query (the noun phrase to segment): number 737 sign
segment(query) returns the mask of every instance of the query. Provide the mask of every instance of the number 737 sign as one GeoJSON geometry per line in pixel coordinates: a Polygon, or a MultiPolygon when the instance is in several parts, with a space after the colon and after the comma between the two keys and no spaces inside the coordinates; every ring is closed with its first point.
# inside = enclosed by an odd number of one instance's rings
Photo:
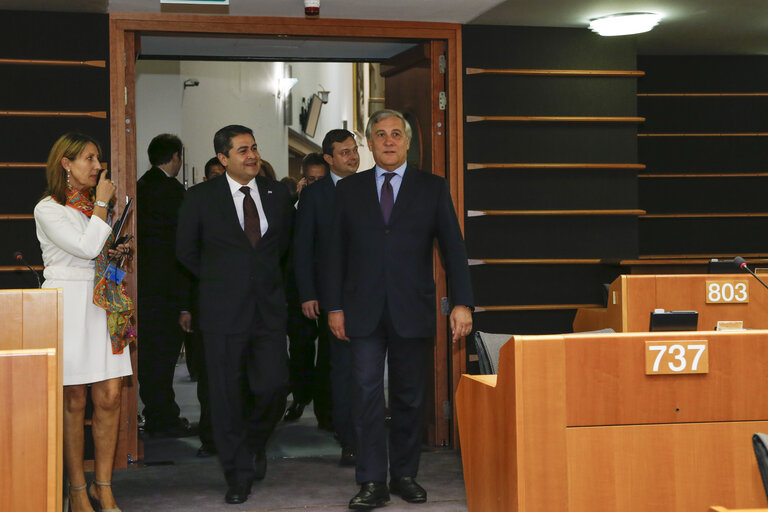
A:
{"type": "Polygon", "coordinates": [[[708,373],[708,340],[651,341],[645,340],[645,366],[647,375],[678,374],[693,374],[708,373]]]}

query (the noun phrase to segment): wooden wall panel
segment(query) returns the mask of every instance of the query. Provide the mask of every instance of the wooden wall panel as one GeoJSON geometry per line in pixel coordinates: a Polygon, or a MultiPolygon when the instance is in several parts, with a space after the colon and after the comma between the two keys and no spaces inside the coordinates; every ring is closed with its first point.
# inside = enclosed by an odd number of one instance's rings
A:
{"type": "MultiPolygon", "coordinates": [[[[468,164],[635,164],[637,160],[637,127],[636,123],[479,121],[464,123],[465,207],[469,210],[637,210],[637,175],[635,169],[474,169],[468,164]]],[[[600,262],[591,268],[563,270],[560,265],[538,264],[534,260],[580,258],[617,259],[637,257],[637,217],[616,215],[543,217],[542,216],[465,216],[465,235],[470,259],[532,259],[531,265],[490,265],[471,270],[478,306],[601,303],[600,285],[607,275],[615,276],[615,267],[602,268],[600,262]]],[[[632,117],[636,115],[636,81],[635,77],[519,75],[506,73],[478,74],[473,71],[464,74],[464,116],[543,116],[632,117]]],[[[463,65],[467,68],[498,69],[593,70],[635,70],[635,50],[632,41],[599,37],[586,30],[464,25],[463,30],[463,65]]],[[[547,333],[570,332],[574,310],[543,310],[518,312],[476,312],[475,327],[481,330],[506,333],[547,333]]]]}
{"type": "MultiPolygon", "coordinates": [[[[105,14],[4,11],[0,19],[0,111],[43,112],[105,112],[109,110],[108,19],[105,14]],[[76,65],[55,65],[43,63],[25,64],[7,63],[4,59],[63,61],[104,61],[103,67],[76,65]]],[[[45,187],[45,172],[43,168],[11,166],[6,164],[25,164],[45,162],[51,146],[59,136],[68,131],[80,131],[96,138],[102,145],[102,160],[109,162],[110,136],[108,119],[95,117],[19,116],[0,115],[0,173],[6,186],[0,190],[1,214],[31,214],[45,187]]],[[[13,258],[14,251],[21,250],[29,264],[41,265],[41,255],[32,220],[0,220],[0,267],[18,264],[13,258]]],[[[0,271],[0,288],[36,287],[35,278],[22,272],[0,271]]]]}
{"type": "Polygon", "coordinates": [[[768,56],[638,56],[638,67],[647,73],[638,83],[638,114],[647,118],[641,129],[638,145],[640,159],[647,167],[639,189],[639,206],[650,214],[718,213],[732,216],[716,218],[640,218],[639,237],[640,255],[694,256],[698,254],[768,254],[768,243],[754,233],[763,233],[768,227],[768,216],[745,218],[737,215],[748,213],[768,214],[764,199],[768,186],[766,146],[768,131],[768,56]],[[665,172],[682,175],[674,178],[658,177],[665,172]],[[707,177],[707,173],[717,173],[718,177],[707,177]],[[755,172],[757,176],[738,176],[755,172]]]}

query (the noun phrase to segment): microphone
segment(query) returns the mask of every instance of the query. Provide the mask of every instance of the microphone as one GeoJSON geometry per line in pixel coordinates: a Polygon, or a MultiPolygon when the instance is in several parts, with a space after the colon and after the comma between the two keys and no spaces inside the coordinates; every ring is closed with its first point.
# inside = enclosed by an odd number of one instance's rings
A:
{"type": "Polygon", "coordinates": [[[759,278],[753,271],[749,269],[745,260],[742,257],[738,256],[733,259],[733,263],[737,264],[740,269],[749,273],[759,281],[762,285],[768,289],[768,285],[759,278]]]}
{"type": "Polygon", "coordinates": [[[14,258],[19,262],[26,266],[32,272],[33,272],[37,280],[38,288],[41,288],[42,286],[40,277],[37,271],[30,266],[25,260],[21,251],[16,251],[14,254],[14,258]]]}

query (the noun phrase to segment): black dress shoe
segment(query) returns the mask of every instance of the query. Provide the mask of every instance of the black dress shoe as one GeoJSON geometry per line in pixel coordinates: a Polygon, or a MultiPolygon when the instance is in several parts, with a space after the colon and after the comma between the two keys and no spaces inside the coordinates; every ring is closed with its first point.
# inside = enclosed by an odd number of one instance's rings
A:
{"type": "Polygon", "coordinates": [[[297,401],[293,401],[292,403],[286,411],[284,415],[284,421],[295,421],[301,418],[306,404],[303,404],[297,401]]]}
{"type": "Polygon", "coordinates": [[[239,504],[244,503],[248,499],[250,492],[250,485],[238,484],[239,485],[230,486],[227,491],[225,495],[225,502],[229,504],[239,504]]]}
{"type": "Polygon", "coordinates": [[[406,501],[412,503],[422,503],[426,501],[427,497],[426,491],[417,483],[413,477],[403,477],[390,480],[389,490],[393,494],[398,495],[406,501]]]}
{"type": "Polygon", "coordinates": [[[340,461],[340,466],[356,466],[356,451],[354,446],[347,445],[342,447],[342,451],[340,461]]]}
{"type": "Polygon", "coordinates": [[[173,422],[167,425],[155,426],[151,424],[145,424],[145,430],[150,436],[160,438],[180,438],[198,435],[199,430],[198,429],[197,424],[192,424],[185,418],[179,417],[173,422]]]}
{"type": "Polygon", "coordinates": [[[267,463],[265,451],[264,449],[257,451],[253,457],[254,477],[257,480],[262,480],[265,478],[267,467],[267,463]]]}
{"type": "Polygon", "coordinates": [[[328,418],[324,418],[320,417],[322,418],[318,418],[318,424],[317,422],[318,429],[327,431],[332,432],[336,431],[335,430],[332,420],[332,419],[328,418]]]}
{"type": "Polygon", "coordinates": [[[213,443],[203,443],[197,452],[197,456],[202,458],[209,457],[216,455],[217,451],[213,443]]]}
{"type": "Polygon", "coordinates": [[[355,510],[367,510],[384,506],[389,500],[390,496],[385,483],[377,482],[366,482],[361,485],[360,491],[349,501],[349,508],[355,510]]]}

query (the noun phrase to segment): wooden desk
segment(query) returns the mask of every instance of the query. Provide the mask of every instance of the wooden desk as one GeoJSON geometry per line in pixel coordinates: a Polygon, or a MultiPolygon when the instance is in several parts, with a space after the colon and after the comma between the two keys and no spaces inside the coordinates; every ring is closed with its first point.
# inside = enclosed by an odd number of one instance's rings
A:
{"type": "Polygon", "coordinates": [[[586,335],[515,336],[501,348],[498,376],[462,376],[456,399],[468,504],[470,512],[519,512],[536,511],[587,512],[707,511],[711,504],[743,509],[766,507],[766,499],[750,440],[755,431],[768,431],[768,386],[764,385],[768,356],[768,331],[711,332],[590,334],[586,335]],[[650,376],[645,374],[645,340],[705,340],[709,343],[709,374],[650,376]]]}
{"type": "Polygon", "coordinates": [[[639,332],[648,331],[650,324],[650,313],[655,309],[659,308],[667,310],[693,310],[699,313],[698,330],[712,330],[720,320],[742,320],[746,329],[768,329],[768,291],[749,274],[679,274],[677,275],[621,275],[609,287],[608,308],[578,309],[573,324],[574,332],[590,331],[609,327],[618,332],[639,332]],[[706,302],[706,284],[707,280],[747,280],[749,288],[749,303],[711,304],[706,302]]]}
{"type": "Polygon", "coordinates": [[[60,350],[63,328],[62,290],[35,290],[0,290],[0,400],[0,497],[0,510],[60,511],[62,507],[62,474],[63,470],[62,447],[62,371],[60,350]]]}

